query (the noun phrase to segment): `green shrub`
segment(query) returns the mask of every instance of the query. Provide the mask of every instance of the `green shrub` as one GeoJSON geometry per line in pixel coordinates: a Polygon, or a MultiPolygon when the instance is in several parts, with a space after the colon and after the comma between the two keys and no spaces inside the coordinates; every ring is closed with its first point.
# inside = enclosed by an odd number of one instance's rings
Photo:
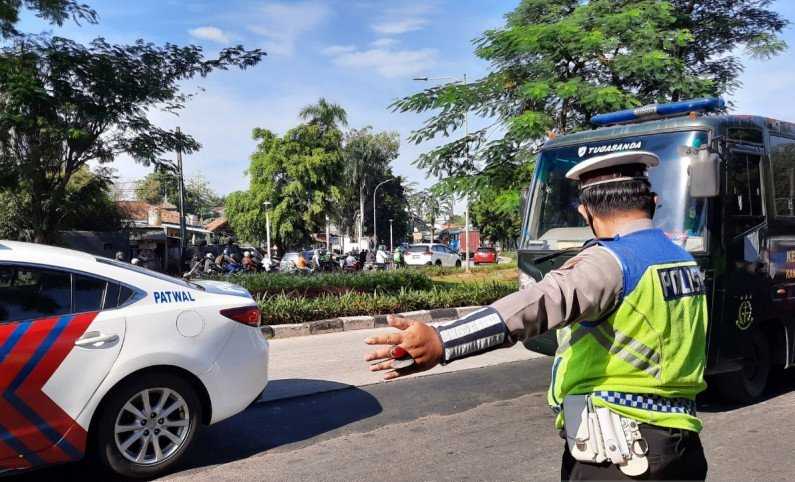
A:
{"type": "Polygon", "coordinates": [[[488,304],[515,291],[516,287],[514,283],[472,283],[449,286],[437,286],[424,290],[402,289],[395,293],[364,293],[348,292],[337,296],[327,295],[315,297],[292,296],[285,294],[259,297],[258,302],[263,314],[263,324],[275,324],[296,323],[347,316],[386,314],[437,308],[451,308],[463,306],[488,304]]]}
{"type": "Polygon", "coordinates": [[[432,280],[424,273],[412,270],[398,270],[394,271],[383,271],[348,273],[320,273],[309,275],[286,274],[276,273],[239,274],[223,279],[242,286],[249,290],[255,298],[265,296],[283,294],[293,296],[316,297],[330,294],[338,295],[353,291],[359,293],[396,293],[402,289],[421,290],[430,289],[434,286],[432,280]]]}

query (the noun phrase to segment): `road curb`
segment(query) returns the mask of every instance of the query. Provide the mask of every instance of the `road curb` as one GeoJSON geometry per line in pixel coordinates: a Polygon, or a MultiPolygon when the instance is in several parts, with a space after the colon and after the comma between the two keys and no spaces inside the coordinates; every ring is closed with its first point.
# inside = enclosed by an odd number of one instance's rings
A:
{"type": "MultiPolygon", "coordinates": [[[[270,339],[279,339],[356,330],[377,328],[387,326],[387,315],[376,315],[374,316],[360,316],[342,317],[296,324],[264,325],[261,329],[264,335],[270,339]]],[[[409,312],[397,314],[399,316],[425,322],[436,322],[453,320],[464,316],[482,307],[479,306],[466,306],[468,307],[434,309],[409,312]]]]}

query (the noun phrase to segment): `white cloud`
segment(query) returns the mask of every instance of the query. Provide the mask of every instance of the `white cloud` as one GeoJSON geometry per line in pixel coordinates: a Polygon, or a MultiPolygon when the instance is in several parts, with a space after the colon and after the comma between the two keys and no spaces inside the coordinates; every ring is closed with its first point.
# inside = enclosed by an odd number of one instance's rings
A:
{"type": "Polygon", "coordinates": [[[422,72],[427,71],[436,63],[438,51],[434,49],[402,50],[392,50],[375,48],[366,50],[348,52],[335,56],[333,61],[337,66],[349,68],[374,69],[379,75],[387,78],[406,77],[422,72]]]}
{"type": "Polygon", "coordinates": [[[212,26],[203,26],[189,30],[190,35],[198,39],[206,40],[222,44],[229,44],[231,41],[228,35],[219,28],[212,26]]]}
{"type": "Polygon", "coordinates": [[[318,2],[307,1],[303,2],[279,3],[273,2],[265,5],[259,10],[263,15],[261,23],[249,25],[248,30],[264,38],[263,47],[268,54],[290,56],[294,53],[297,43],[301,35],[311,30],[323,21],[330,13],[328,6],[318,2]]]}
{"type": "Polygon", "coordinates": [[[413,18],[406,18],[397,20],[393,20],[377,23],[372,26],[373,30],[381,34],[389,35],[400,34],[423,29],[429,22],[427,19],[416,17],[413,18]]]}
{"type": "Polygon", "coordinates": [[[392,38],[388,38],[384,37],[386,38],[381,38],[377,39],[371,43],[371,46],[375,48],[384,48],[392,46],[396,44],[397,40],[392,38]]]}
{"type": "Polygon", "coordinates": [[[323,49],[321,52],[325,55],[335,57],[333,56],[338,56],[344,54],[354,52],[356,49],[356,47],[352,45],[334,45],[323,49]]]}

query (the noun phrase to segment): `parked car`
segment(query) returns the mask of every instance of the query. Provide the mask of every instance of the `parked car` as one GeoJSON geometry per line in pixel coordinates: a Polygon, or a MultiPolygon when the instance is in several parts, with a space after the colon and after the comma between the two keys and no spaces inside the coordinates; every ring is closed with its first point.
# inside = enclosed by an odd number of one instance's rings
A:
{"type": "Polygon", "coordinates": [[[461,267],[461,259],[458,254],[449,249],[446,245],[435,243],[412,244],[408,249],[405,255],[405,263],[410,266],[429,265],[453,267],[461,267]]]}
{"type": "Polygon", "coordinates": [[[483,263],[497,263],[497,253],[495,248],[491,247],[479,247],[475,253],[473,259],[474,264],[477,265],[483,263]]]}
{"type": "Polygon", "coordinates": [[[213,424],[239,413],[259,397],[267,382],[268,344],[259,327],[261,314],[250,293],[240,286],[218,281],[187,282],[123,262],[54,247],[0,240],[0,338],[5,355],[0,358],[0,371],[7,379],[1,388],[9,406],[0,412],[4,443],[0,449],[0,472],[78,460],[87,455],[123,477],[155,478],[177,463],[187,451],[200,425],[213,424]]]}

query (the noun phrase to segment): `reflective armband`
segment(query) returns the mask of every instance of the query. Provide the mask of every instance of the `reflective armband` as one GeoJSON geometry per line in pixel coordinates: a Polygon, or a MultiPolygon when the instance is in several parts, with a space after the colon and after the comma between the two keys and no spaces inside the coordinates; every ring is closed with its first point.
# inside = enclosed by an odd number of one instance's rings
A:
{"type": "Polygon", "coordinates": [[[510,334],[506,325],[499,314],[494,308],[488,307],[477,310],[464,317],[444,325],[436,327],[444,348],[442,364],[446,364],[454,360],[463,358],[490,350],[499,347],[509,340],[510,334]]]}

